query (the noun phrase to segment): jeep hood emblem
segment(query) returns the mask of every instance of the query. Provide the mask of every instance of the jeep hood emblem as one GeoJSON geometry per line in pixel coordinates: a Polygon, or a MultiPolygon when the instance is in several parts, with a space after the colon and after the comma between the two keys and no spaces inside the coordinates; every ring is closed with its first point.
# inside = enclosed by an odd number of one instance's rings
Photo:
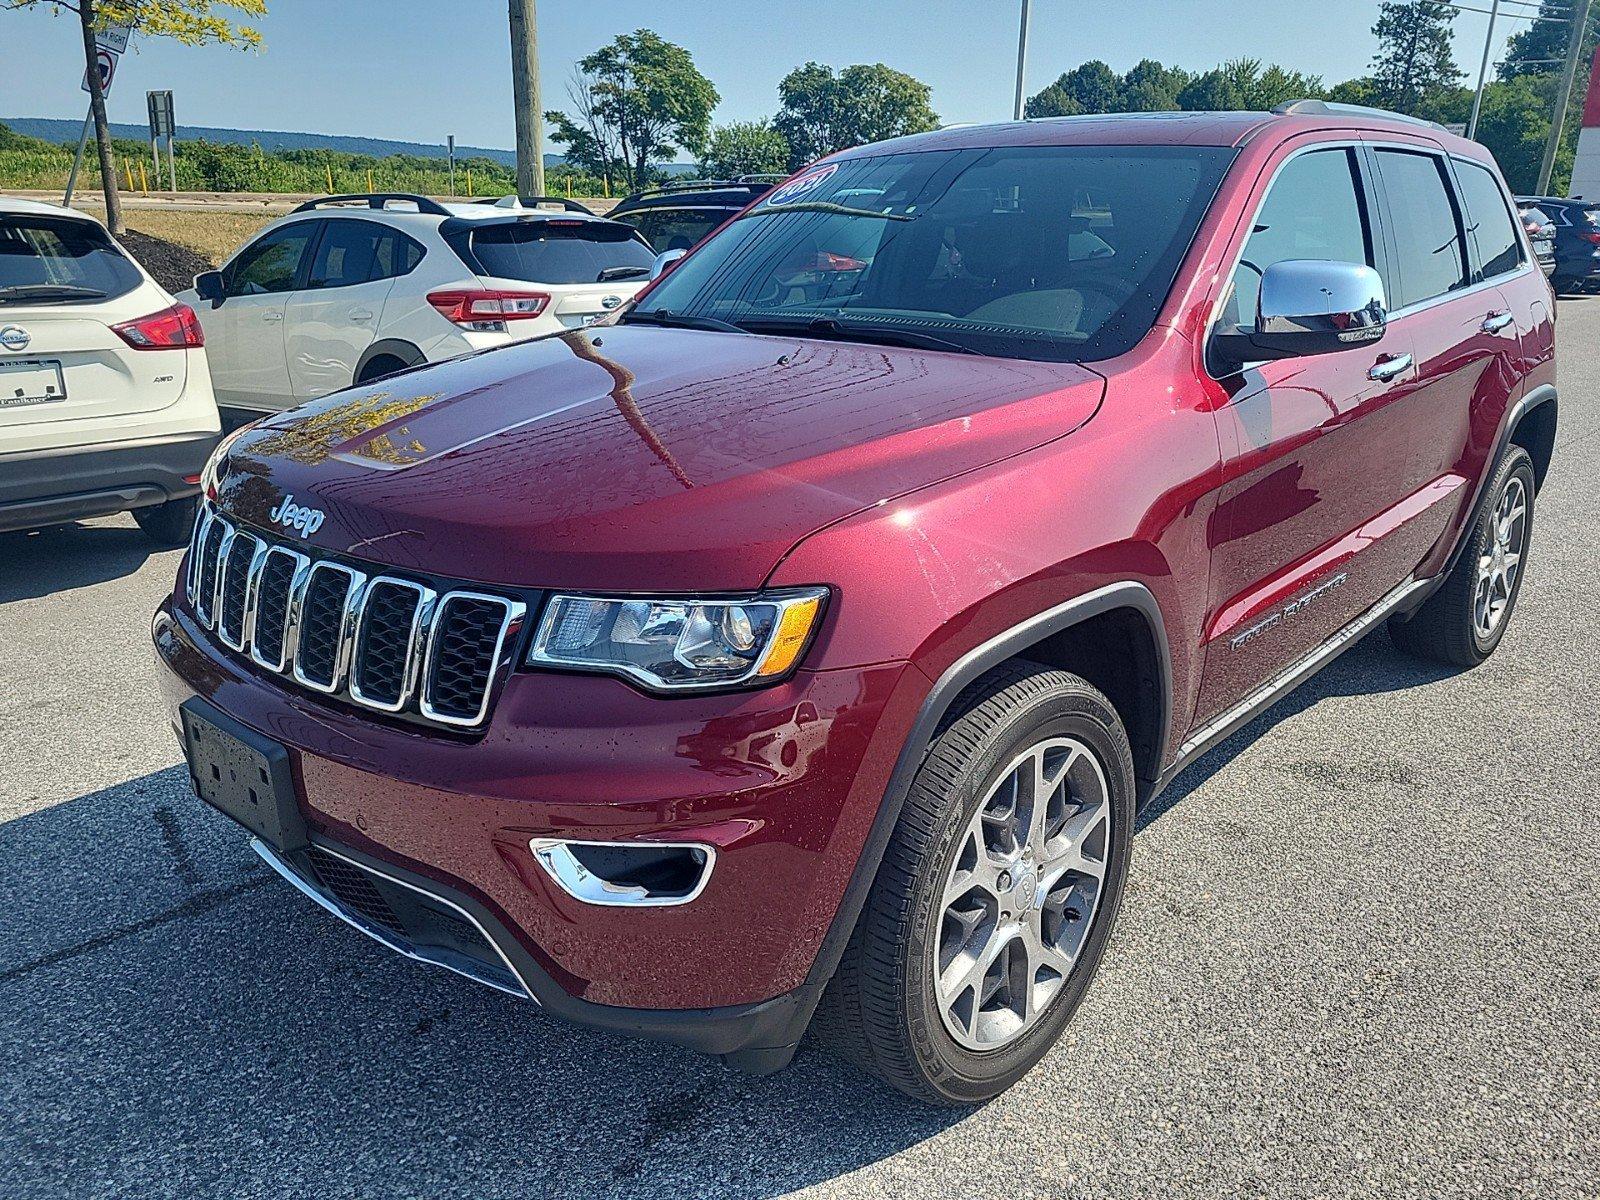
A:
{"type": "Polygon", "coordinates": [[[303,540],[318,529],[325,519],[325,514],[323,510],[294,504],[292,493],[284,496],[279,505],[269,513],[270,519],[284,527],[296,530],[303,540]]]}

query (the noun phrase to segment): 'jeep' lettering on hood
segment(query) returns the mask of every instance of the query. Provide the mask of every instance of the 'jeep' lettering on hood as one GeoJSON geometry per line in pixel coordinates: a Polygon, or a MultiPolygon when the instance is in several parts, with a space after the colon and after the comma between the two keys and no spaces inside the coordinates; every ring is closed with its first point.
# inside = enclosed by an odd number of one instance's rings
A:
{"type": "Polygon", "coordinates": [[[302,539],[307,538],[321,526],[325,518],[325,513],[321,510],[293,504],[293,494],[285,496],[278,506],[269,513],[271,520],[285,527],[296,530],[302,539]]]}

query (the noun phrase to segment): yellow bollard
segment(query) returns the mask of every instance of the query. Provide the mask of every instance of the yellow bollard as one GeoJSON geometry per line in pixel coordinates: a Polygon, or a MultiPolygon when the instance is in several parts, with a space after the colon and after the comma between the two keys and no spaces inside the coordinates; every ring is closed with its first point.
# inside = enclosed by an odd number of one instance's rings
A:
{"type": "Polygon", "coordinates": [[[367,176],[369,188],[369,193],[376,191],[373,181],[373,175],[371,170],[369,167],[367,171],[367,176]]]}
{"type": "Polygon", "coordinates": [[[566,195],[569,200],[572,198],[573,192],[571,175],[567,177],[566,184],[566,195]]]}
{"type": "Polygon", "coordinates": [[[466,168],[466,186],[467,195],[470,199],[474,195],[471,168],[466,168]]]}
{"type": "Polygon", "coordinates": [[[140,184],[140,190],[146,195],[148,195],[148,179],[144,164],[141,159],[139,164],[140,184]]]}
{"type": "Polygon", "coordinates": [[[334,194],[333,178],[331,172],[331,165],[325,163],[325,168],[327,183],[327,194],[334,194]]]}

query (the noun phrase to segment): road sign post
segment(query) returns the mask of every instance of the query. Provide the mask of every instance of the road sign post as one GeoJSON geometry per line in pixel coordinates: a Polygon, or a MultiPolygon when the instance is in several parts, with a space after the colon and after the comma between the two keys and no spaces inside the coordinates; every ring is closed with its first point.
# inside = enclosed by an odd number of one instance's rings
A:
{"type": "MultiPolygon", "coordinates": [[[[108,95],[120,57],[126,50],[132,30],[130,25],[113,25],[95,33],[96,55],[96,69],[100,77],[102,97],[108,95]]],[[[70,206],[93,122],[93,100],[86,116],[64,193],[63,204],[70,206]]],[[[82,91],[92,94],[87,68],[80,85],[82,91]]]]}
{"type": "Polygon", "coordinates": [[[159,139],[166,138],[170,192],[177,192],[174,153],[175,123],[173,94],[171,90],[147,91],[147,115],[150,134],[153,161],[159,187],[161,169],[159,149],[159,139]]]}

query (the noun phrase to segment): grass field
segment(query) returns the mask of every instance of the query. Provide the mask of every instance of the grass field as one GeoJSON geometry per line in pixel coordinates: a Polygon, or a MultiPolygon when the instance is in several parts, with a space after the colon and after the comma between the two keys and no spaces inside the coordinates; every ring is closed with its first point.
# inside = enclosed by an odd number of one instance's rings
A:
{"type": "Polygon", "coordinates": [[[235,248],[277,216],[264,213],[170,211],[135,209],[124,211],[124,223],[129,228],[191,249],[219,265],[235,248]]]}

